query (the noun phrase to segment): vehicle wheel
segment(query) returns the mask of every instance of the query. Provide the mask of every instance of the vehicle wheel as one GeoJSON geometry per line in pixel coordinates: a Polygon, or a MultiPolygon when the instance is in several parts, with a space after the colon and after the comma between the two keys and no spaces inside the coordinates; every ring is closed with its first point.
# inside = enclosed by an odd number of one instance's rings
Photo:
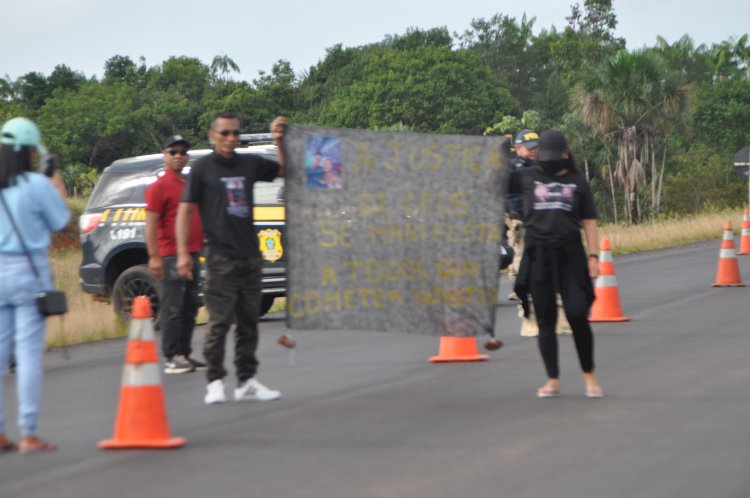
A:
{"type": "Polygon", "coordinates": [[[145,264],[131,267],[122,272],[115,282],[112,294],[112,301],[115,313],[123,320],[127,322],[130,318],[133,297],[147,295],[150,299],[155,320],[158,315],[161,289],[161,284],[153,275],[145,264]]]}
{"type": "Polygon", "coordinates": [[[270,296],[264,295],[262,299],[259,316],[263,316],[266,315],[272,306],[274,302],[275,298],[274,296],[270,296]]]}

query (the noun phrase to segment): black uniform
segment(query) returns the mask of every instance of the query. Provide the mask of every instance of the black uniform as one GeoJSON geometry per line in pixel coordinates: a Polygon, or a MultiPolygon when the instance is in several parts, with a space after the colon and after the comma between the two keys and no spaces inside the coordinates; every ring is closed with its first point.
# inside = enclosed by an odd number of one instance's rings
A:
{"type": "Polygon", "coordinates": [[[583,219],[596,219],[596,211],[590,186],[583,175],[573,168],[561,175],[548,176],[537,166],[511,172],[509,192],[523,195],[524,223],[526,231],[524,254],[514,290],[519,295],[528,317],[528,292],[532,295],[539,329],[539,345],[548,376],[556,379],[559,375],[556,329],[557,312],[556,293],[560,293],[567,318],[572,328],[582,370],[587,373],[593,372],[593,336],[588,320],[589,310],[594,298],[593,286],[588,273],[587,257],[582,244],[580,232],[583,219]]]}

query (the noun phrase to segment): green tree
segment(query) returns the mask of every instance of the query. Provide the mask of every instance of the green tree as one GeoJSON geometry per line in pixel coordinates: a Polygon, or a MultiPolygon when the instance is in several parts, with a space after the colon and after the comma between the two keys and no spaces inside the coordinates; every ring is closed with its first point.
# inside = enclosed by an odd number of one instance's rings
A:
{"type": "Polygon", "coordinates": [[[200,121],[207,126],[211,116],[216,112],[230,110],[238,115],[243,131],[255,133],[267,133],[270,122],[278,115],[291,116],[298,112],[299,106],[299,94],[297,78],[288,61],[281,60],[274,64],[270,74],[261,71],[258,78],[254,80],[252,86],[245,83],[235,86],[231,92],[210,102],[200,121]]]}
{"type": "Polygon", "coordinates": [[[675,173],[667,178],[665,182],[664,208],[667,213],[680,215],[685,214],[696,214],[707,211],[740,207],[747,201],[747,184],[738,177],[728,163],[726,156],[716,152],[701,144],[697,144],[674,158],[675,168],[675,173]]]}
{"type": "Polygon", "coordinates": [[[51,94],[47,79],[45,75],[39,72],[29,72],[17,79],[14,84],[15,92],[18,96],[18,100],[24,105],[33,110],[39,109],[51,94]]]}
{"type": "Polygon", "coordinates": [[[140,65],[137,65],[129,56],[116,55],[105,61],[103,82],[108,84],[117,83],[122,83],[142,87],[145,83],[147,68],[143,57],[140,58],[140,65]]]}
{"type": "Polygon", "coordinates": [[[705,84],[699,89],[695,105],[693,109],[690,121],[692,127],[694,139],[728,156],[727,163],[735,152],[746,145],[750,144],[750,85],[747,81],[733,80],[722,80],[712,84],[705,84]]]}
{"type": "Polygon", "coordinates": [[[138,124],[133,122],[134,102],[134,89],[125,85],[103,85],[96,82],[86,82],[77,92],[57,93],[48,99],[39,112],[38,121],[47,145],[61,155],[64,164],[80,163],[90,167],[102,168],[115,159],[129,155],[138,124]]]}
{"type": "Polygon", "coordinates": [[[712,71],[710,61],[710,55],[703,44],[695,48],[693,40],[687,35],[685,35],[670,45],[663,37],[657,36],[657,44],[651,49],[662,62],[665,69],[671,73],[678,76],[686,83],[699,84],[710,81],[712,77],[712,71]]]}
{"type": "Polygon", "coordinates": [[[617,25],[617,21],[611,0],[585,0],[583,6],[578,3],[571,5],[571,15],[567,17],[568,25],[556,40],[551,42],[551,59],[558,68],[566,85],[570,88],[600,63],[626,47],[624,39],[616,37],[613,32],[617,25]]]}
{"type": "Polygon", "coordinates": [[[750,46],[747,44],[750,37],[747,33],[737,39],[731,38],[719,44],[714,44],[710,52],[710,60],[711,68],[713,72],[714,80],[742,79],[747,80],[750,76],[750,46]]]}
{"type": "Polygon", "coordinates": [[[226,82],[229,78],[229,76],[232,72],[239,73],[240,69],[233,59],[226,55],[216,55],[212,61],[210,67],[212,77],[226,82]]]}
{"type": "Polygon", "coordinates": [[[659,131],[660,119],[681,110],[687,91],[662,71],[658,61],[651,53],[644,51],[627,52],[622,51],[599,66],[585,86],[579,89],[577,103],[582,120],[616,145],[615,177],[625,189],[627,194],[628,215],[631,222],[639,222],[640,208],[638,201],[638,189],[646,177],[646,166],[655,164],[654,147],[659,131]]]}
{"type": "Polygon", "coordinates": [[[337,88],[332,98],[322,104],[317,119],[321,124],[368,129],[402,123],[424,132],[463,133],[479,134],[497,117],[515,111],[516,105],[508,91],[501,87],[478,57],[466,51],[453,51],[446,47],[427,46],[409,50],[380,50],[365,54],[360,78],[353,81],[351,85],[337,88]]]}

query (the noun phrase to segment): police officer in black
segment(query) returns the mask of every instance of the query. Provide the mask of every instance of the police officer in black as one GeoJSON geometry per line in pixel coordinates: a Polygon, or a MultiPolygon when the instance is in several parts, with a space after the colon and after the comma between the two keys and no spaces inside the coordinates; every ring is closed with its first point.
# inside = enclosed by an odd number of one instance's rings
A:
{"type": "MultiPolygon", "coordinates": [[[[506,218],[505,223],[508,230],[508,238],[514,254],[512,262],[508,268],[508,276],[513,284],[517,276],[524,245],[525,232],[522,219],[523,213],[523,196],[519,194],[509,193],[506,202],[506,218]]],[[[537,157],[538,134],[531,129],[525,129],[516,135],[514,142],[515,155],[510,162],[514,172],[529,167],[533,164],[537,157]]],[[[508,299],[518,300],[518,296],[512,291],[508,299]]]]}

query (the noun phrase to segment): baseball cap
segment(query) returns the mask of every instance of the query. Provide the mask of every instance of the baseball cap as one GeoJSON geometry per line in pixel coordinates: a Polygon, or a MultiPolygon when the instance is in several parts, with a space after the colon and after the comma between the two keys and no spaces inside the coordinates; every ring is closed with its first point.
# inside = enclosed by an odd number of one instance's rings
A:
{"type": "Polygon", "coordinates": [[[539,136],[537,133],[532,130],[528,129],[524,129],[515,136],[514,145],[521,145],[529,149],[532,149],[537,147],[539,136]]]}
{"type": "Polygon", "coordinates": [[[561,132],[554,130],[549,130],[542,133],[538,140],[537,157],[538,161],[559,161],[563,159],[563,152],[568,150],[568,144],[566,138],[561,132]]]}
{"type": "Polygon", "coordinates": [[[189,142],[181,135],[175,135],[170,137],[166,140],[162,149],[166,149],[174,145],[178,144],[182,144],[189,149],[191,146],[189,142]]]}
{"type": "Polygon", "coordinates": [[[23,146],[35,147],[37,151],[42,156],[47,154],[47,149],[41,142],[41,134],[37,126],[29,119],[22,117],[17,117],[9,120],[3,125],[0,131],[0,143],[13,146],[14,152],[19,152],[23,146]]]}

